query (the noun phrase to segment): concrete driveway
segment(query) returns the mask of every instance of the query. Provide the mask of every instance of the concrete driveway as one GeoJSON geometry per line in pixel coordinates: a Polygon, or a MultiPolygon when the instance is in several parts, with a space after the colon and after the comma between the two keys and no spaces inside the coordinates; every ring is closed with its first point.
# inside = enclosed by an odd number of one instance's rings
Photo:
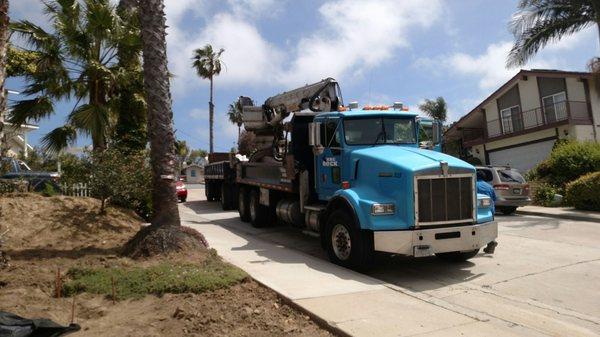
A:
{"type": "Polygon", "coordinates": [[[461,335],[474,336],[490,335],[545,336],[600,336],[600,224],[591,222],[563,220],[532,216],[499,216],[499,245],[494,256],[480,255],[466,263],[450,264],[434,258],[415,259],[386,255],[377,256],[377,265],[367,274],[360,274],[329,264],[316,238],[302,234],[299,230],[286,227],[256,229],[240,221],[236,212],[222,212],[219,204],[203,201],[203,189],[190,191],[189,202],[180,206],[183,222],[205,233],[210,244],[223,256],[255,277],[347,334],[359,336],[461,335]]]}

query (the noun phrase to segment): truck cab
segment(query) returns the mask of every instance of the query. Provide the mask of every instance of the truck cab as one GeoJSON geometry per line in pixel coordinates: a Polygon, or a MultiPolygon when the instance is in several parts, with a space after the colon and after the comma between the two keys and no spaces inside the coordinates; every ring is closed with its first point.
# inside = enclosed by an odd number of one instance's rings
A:
{"type": "MultiPolygon", "coordinates": [[[[454,260],[463,260],[474,256],[480,248],[495,240],[498,231],[491,209],[491,200],[487,197],[476,193],[476,172],[473,166],[456,158],[437,151],[422,148],[418,138],[423,121],[416,114],[404,111],[382,109],[374,110],[369,108],[317,114],[309,127],[310,140],[315,158],[315,191],[320,202],[327,204],[327,209],[321,217],[321,235],[332,261],[349,266],[361,264],[371,250],[414,256],[436,255],[454,260]]],[[[431,121],[431,130],[440,131],[435,121],[431,121]]],[[[431,141],[437,146],[440,136],[432,136],[431,141]]]]}

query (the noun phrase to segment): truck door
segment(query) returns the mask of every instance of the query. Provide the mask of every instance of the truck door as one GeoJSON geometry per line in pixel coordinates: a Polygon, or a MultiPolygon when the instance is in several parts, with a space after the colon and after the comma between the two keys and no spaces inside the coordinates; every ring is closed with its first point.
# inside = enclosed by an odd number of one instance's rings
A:
{"type": "Polygon", "coordinates": [[[334,192],[341,188],[342,178],[342,150],[340,134],[340,118],[327,118],[321,125],[321,144],[323,147],[323,152],[316,157],[316,172],[317,191],[320,200],[327,200],[331,198],[334,192]]]}

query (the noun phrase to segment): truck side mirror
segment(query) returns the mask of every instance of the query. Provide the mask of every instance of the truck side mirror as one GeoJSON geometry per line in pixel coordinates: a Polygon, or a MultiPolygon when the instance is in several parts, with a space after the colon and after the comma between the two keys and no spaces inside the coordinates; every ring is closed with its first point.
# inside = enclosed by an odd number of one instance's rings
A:
{"type": "Polygon", "coordinates": [[[321,123],[319,122],[315,122],[313,123],[309,123],[309,145],[314,146],[320,146],[321,144],[321,132],[320,134],[321,123]]]}
{"type": "Polygon", "coordinates": [[[440,133],[441,129],[440,128],[440,124],[438,121],[434,121],[432,124],[432,143],[435,144],[439,144],[441,140],[440,133]]]}

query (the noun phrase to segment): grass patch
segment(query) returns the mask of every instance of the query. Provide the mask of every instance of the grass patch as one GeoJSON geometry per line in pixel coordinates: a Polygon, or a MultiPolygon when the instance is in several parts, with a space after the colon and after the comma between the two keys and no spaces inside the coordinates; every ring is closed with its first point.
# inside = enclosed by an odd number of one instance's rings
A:
{"type": "Polygon", "coordinates": [[[244,271],[222,261],[215,252],[211,251],[205,261],[200,264],[176,263],[163,262],[153,266],[145,267],[81,268],[71,268],[67,275],[69,280],[63,284],[63,295],[70,296],[84,292],[112,296],[112,280],[114,277],[116,297],[119,300],[131,298],[140,298],[148,294],[161,295],[167,293],[200,293],[227,287],[238,283],[248,276],[244,271]]]}

